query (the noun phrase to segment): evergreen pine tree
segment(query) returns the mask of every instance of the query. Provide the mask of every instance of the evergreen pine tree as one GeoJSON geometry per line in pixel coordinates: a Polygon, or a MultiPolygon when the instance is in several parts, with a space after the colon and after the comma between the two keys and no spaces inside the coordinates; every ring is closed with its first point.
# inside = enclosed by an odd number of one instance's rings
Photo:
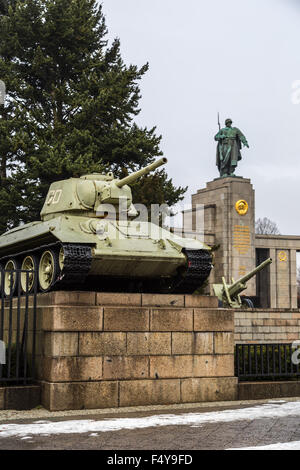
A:
{"type": "MultiPolygon", "coordinates": [[[[39,220],[39,213],[49,186],[53,181],[93,171],[113,171],[121,177],[152,162],[155,156],[163,155],[160,149],[161,136],[157,136],[155,127],[150,129],[138,127],[133,120],[139,113],[140,90],[138,83],[149,68],[147,64],[140,68],[133,65],[125,66],[120,53],[120,43],[117,38],[109,47],[106,37],[107,30],[102,9],[95,0],[0,0],[0,79],[5,81],[7,89],[6,105],[0,109],[0,207],[0,231],[22,222],[39,220]]],[[[136,202],[174,204],[183,198],[186,188],[176,188],[163,169],[134,184],[134,195],[140,199],[136,202]]]]}

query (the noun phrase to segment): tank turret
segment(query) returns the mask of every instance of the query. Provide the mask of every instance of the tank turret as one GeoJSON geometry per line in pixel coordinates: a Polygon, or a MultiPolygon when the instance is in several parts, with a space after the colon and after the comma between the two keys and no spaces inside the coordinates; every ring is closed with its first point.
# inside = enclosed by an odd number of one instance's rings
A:
{"type": "Polygon", "coordinates": [[[83,215],[102,218],[107,216],[111,211],[118,219],[122,212],[126,212],[129,219],[138,215],[132,203],[132,196],[131,189],[128,185],[132,183],[140,177],[149,173],[167,162],[166,157],[161,159],[136,172],[122,179],[115,179],[112,171],[104,175],[96,173],[83,176],[79,178],[69,178],[71,179],[56,182],[51,185],[41,212],[41,217],[44,222],[54,217],[59,213],[63,213],[75,215],[83,215]]]}

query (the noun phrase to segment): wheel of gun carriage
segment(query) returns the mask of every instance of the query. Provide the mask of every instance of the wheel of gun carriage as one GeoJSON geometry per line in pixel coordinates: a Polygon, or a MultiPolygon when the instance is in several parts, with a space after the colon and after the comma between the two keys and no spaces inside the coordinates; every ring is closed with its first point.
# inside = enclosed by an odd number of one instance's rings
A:
{"type": "Polygon", "coordinates": [[[250,298],[244,297],[241,298],[242,304],[242,308],[254,308],[254,306],[253,302],[250,298]]]}

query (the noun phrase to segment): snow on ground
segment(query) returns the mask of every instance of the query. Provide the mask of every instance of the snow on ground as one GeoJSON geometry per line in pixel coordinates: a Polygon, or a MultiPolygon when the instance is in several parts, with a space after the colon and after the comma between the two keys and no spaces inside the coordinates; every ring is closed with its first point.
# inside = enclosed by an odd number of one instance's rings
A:
{"type": "Polygon", "coordinates": [[[27,424],[0,424],[0,438],[5,438],[14,436],[20,438],[28,436],[41,435],[94,433],[99,432],[118,431],[124,429],[130,430],[161,426],[175,426],[181,425],[197,427],[207,423],[230,422],[241,420],[250,420],[270,418],[281,418],[289,416],[300,416],[300,401],[294,402],[271,402],[262,405],[245,408],[199,413],[171,414],[154,415],[146,417],[134,418],[120,418],[93,420],[68,420],[55,422],[49,421],[37,421],[27,424]]]}
{"type": "Polygon", "coordinates": [[[251,447],[241,448],[237,448],[225,449],[228,450],[300,450],[300,441],[292,441],[294,442],[281,443],[277,443],[269,445],[263,446],[251,447]]]}

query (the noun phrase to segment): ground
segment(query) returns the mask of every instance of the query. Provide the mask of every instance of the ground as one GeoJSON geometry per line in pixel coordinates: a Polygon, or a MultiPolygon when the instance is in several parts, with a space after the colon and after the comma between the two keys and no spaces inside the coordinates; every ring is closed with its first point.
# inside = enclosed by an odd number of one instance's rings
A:
{"type": "Polygon", "coordinates": [[[30,411],[0,411],[0,450],[15,450],[71,450],[154,450],[217,450],[254,448],[288,449],[300,450],[300,398],[278,400],[222,403],[150,407],[111,410],[91,410],[56,412],[49,412],[43,409],[37,409],[30,411]]]}

